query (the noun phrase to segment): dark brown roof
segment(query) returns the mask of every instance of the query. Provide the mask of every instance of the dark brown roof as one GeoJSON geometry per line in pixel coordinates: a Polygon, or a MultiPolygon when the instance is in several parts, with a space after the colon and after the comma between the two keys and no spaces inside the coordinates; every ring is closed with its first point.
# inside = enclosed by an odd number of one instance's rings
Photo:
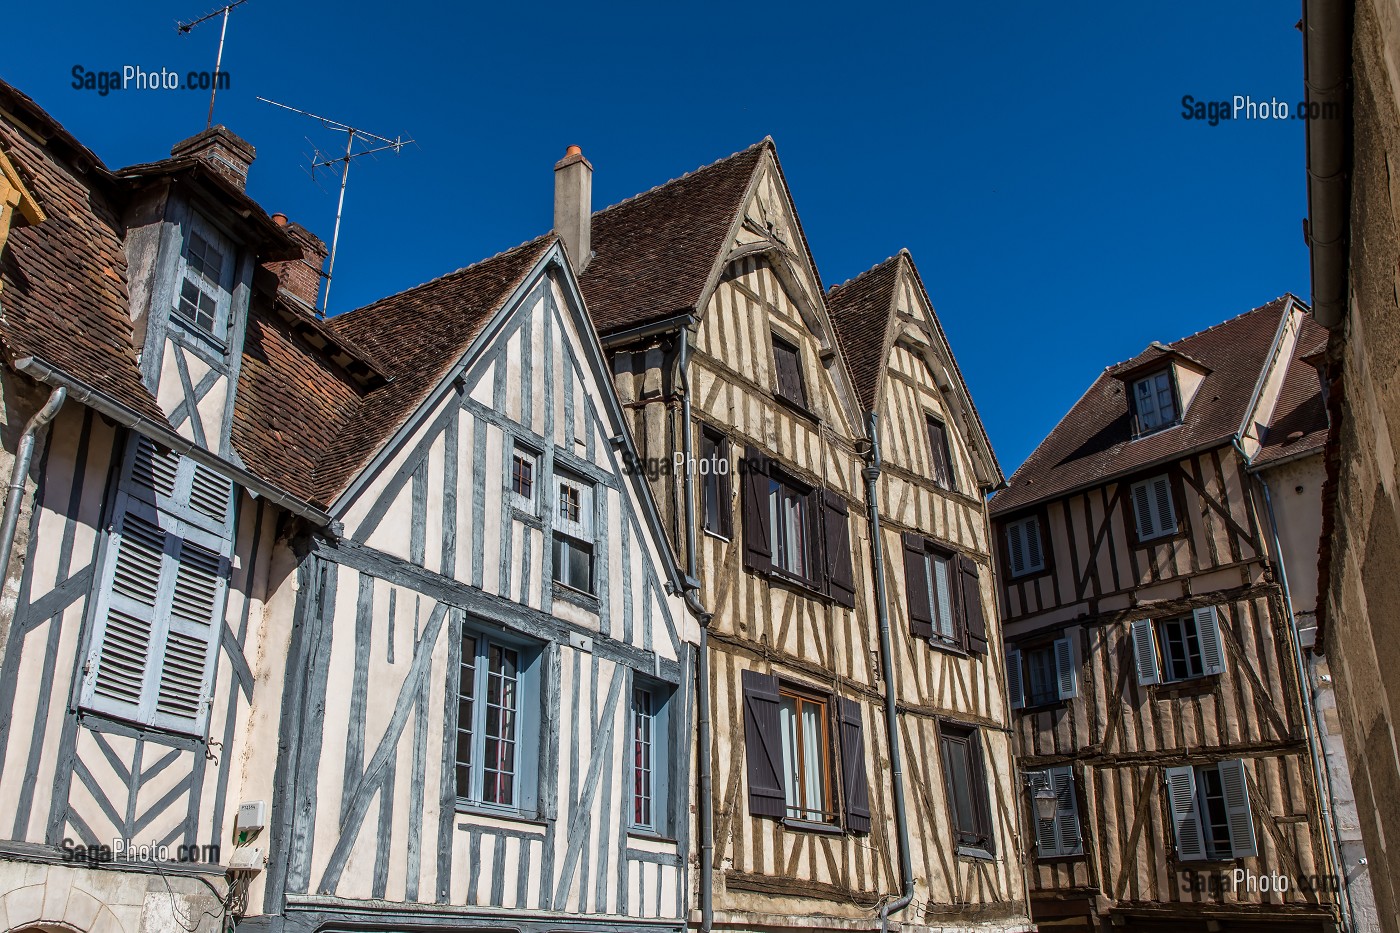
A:
{"type": "Polygon", "coordinates": [[[389,382],[350,405],[332,439],[322,448],[310,487],[313,501],[330,504],[415,411],[462,355],[557,238],[550,234],[463,269],[332,319],[330,327],[370,354],[389,375],[389,382]]]}
{"type": "Polygon", "coordinates": [[[591,232],[593,256],[578,279],[596,329],[605,335],[695,310],[764,152],[775,148],[769,138],[747,149],[593,214],[591,232]]]}
{"type": "MultiPolygon", "coordinates": [[[[1009,480],[1007,487],[991,498],[991,511],[997,515],[1157,463],[1189,450],[1225,443],[1237,432],[1246,413],[1284,311],[1293,297],[1285,295],[1247,313],[1168,345],[1209,369],[1181,425],[1134,441],[1124,384],[1106,370],[1009,480]]],[[[1137,360],[1161,352],[1150,346],[1137,360]]]]}
{"type": "Polygon", "coordinates": [[[1327,438],[1328,422],[1319,375],[1316,367],[1306,360],[1317,352],[1320,343],[1325,345],[1327,331],[1308,314],[1303,320],[1302,328],[1260,450],[1253,459],[1255,466],[1264,466],[1277,461],[1294,457],[1323,447],[1327,438]]]}
{"type": "Polygon", "coordinates": [[[827,295],[827,307],[849,368],[856,393],[864,411],[875,411],[880,381],[886,359],[886,338],[899,272],[899,262],[909,254],[901,252],[843,284],[831,288],[827,295]]]}
{"type": "Polygon", "coordinates": [[[127,268],[118,209],[110,202],[111,178],[93,154],[73,140],[29,98],[0,81],[0,105],[50,140],[42,147],[6,120],[0,119],[0,143],[48,218],[42,223],[13,230],[0,260],[0,339],[7,362],[34,355],[146,416],[164,423],[164,415],[140,379],[128,307],[127,268]]]}

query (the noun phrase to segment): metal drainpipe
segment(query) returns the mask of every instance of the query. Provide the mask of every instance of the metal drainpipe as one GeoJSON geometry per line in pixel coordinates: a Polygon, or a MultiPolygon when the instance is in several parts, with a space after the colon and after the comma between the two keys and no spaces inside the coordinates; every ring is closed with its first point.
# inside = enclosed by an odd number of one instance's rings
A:
{"type": "Polygon", "coordinates": [[[45,404],[28,422],[18,442],[11,478],[6,497],[3,517],[0,521],[0,574],[8,570],[18,522],[21,503],[23,499],[25,478],[28,473],[36,443],[37,433],[55,418],[67,398],[67,388],[60,387],[53,390],[45,404]]]}
{"type": "Polygon", "coordinates": [[[881,470],[881,463],[877,414],[872,412],[867,415],[867,430],[870,446],[863,472],[866,495],[880,645],[882,676],[884,682],[887,741],[890,752],[891,779],[902,885],[902,893],[900,897],[883,905],[880,912],[881,931],[889,930],[889,915],[906,907],[913,901],[914,883],[908,831],[903,773],[898,727],[892,654],[892,645],[884,571],[883,547],[879,514],[877,481],[881,470]]]}
{"type": "MultiPolygon", "coordinates": [[[[1346,874],[1335,832],[1335,826],[1331,803],[1331,780],[1321,748],[1316,709],[1312,701],[1310,680],[1305,663],[1290,591],[1269,485],[1262,475],[1253,473],[1255,480],[1260,484],[1268,517],[1270,534],[1278,560],[1278,571],[1288,622],[1288,629],[1298,674],[1308,736],[1308,744],[1319,794],[1323,829],[1332,863],[1341,876],[1338,888],[1338,904],[1342,930],[1352,931],[1351,908],[1346,874]]],[[[1237,447],[1242,456],[1244,451],[1237,447]]]]}
{"type": "Polygon", "coordinates": [[[683,326],[678,332],[677,378],[682,404],[682,474],[686,551],[685,602],[700,620],[701,628],[696,668],[697,688],[697,734],[700,793],[699,829],[701,838],[700,869],[701,933],[710,933],[713,925],[713,808],[712,763],[710,759],[711,731],[708,650],[708,627],[713,614],[705,611],[698,598],[695,509],[693,490],[692,451],[693,440],[689,378],[690,346],[688,326],[683,326]]]}

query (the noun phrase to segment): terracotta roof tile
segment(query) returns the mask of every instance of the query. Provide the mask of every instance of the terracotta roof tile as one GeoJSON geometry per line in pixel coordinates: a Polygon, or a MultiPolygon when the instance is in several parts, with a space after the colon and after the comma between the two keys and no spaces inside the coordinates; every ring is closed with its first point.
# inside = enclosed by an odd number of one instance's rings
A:
{"type": "Polygon", "coordinates": [[[1309,315],[1304,317],[1302,327],[1280,394],[1264,437],[1264,444],[1253,460],[1255,465],[1263,465],[1322,448],[1327,438],[1328,423],[1320,379],[1316,367],[1305,359],[1316,354],[1327,341],[1326,330],[1309,315]]]}
{"type": "Polygon", "coordinates": [[[1180,425],[1134,441],[1124,383],[1110,374],[1117,366],[1102,373],[1083,396],[992,499],[990,507],[994,515],[1006,512],[1157,463],[1181,452],[1228,441],[1238,429],[1244,417],[1282,315],[1292,296],[1285,295],[1235,318],[1168,345],[1210,369],[1180,425]]]}

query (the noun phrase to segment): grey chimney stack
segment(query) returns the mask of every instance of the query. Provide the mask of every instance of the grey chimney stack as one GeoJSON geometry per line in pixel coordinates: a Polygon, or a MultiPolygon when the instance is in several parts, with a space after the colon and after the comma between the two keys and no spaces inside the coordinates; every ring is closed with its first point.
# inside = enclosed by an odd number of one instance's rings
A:
{"type": "Polygon", "coordinates": [[[592,167],[578,146],[569,146],[564,157],[555,166],[554,217],[554,231],[564,242],[575,273],[581,273],[591,259],[591,193],[592,167]]]}

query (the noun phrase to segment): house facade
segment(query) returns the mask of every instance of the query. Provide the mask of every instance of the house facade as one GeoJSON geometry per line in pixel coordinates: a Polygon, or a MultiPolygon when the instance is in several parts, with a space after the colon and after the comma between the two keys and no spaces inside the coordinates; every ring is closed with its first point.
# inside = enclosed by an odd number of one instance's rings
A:
{"type": "Polygon", "coordinates": [[[1022,805],[1033,827],[1032,906],[1037,923],[1053,928],[1212,929],[1285,924],[1288,929],[1330,929],[1346,916],[1347,890],[1337,879],[1336,804],[1349,805],[1347,790],[1332,787],[1326,749],[1301,643],[1311,617],[1298,618],[1287,580],[1308,575],[1319,490],[1305,472],[1326,425],[1316,370],[1309,362],[1322,337],[1306,306],[1288,295],[1231,320],[1107,369],[992,501],[1017,751],[1026,782],[1022,805]]]}

